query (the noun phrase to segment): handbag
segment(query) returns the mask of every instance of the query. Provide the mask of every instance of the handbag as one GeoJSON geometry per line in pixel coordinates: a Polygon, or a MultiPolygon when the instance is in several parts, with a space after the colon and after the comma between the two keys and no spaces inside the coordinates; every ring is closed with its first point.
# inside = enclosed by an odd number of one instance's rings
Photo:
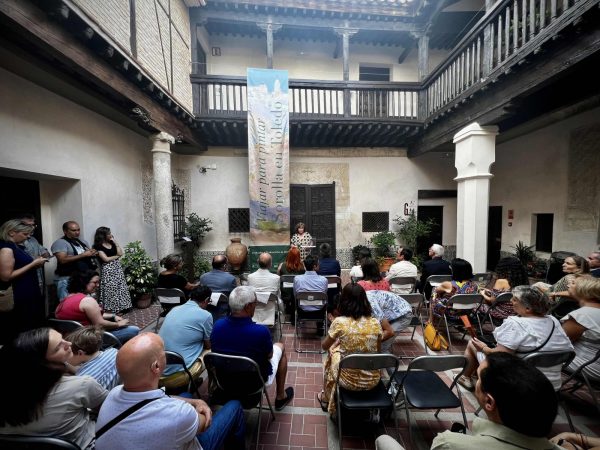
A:
{"type": "Polygon", "coordinates": [[[12,286],[8,286],[8,288],[0,291],[0,312],[8,312],[13,310],[14,306],[14,295],[12,286]]]}
{"type": "Polygon", "coordinates": [[[431,322],[426,322],[424,329],[424,337],[425,343],[430,350],[437,351],[444,350],[448,349],[448,344],[446,340],[438,331],[431,322]]]}

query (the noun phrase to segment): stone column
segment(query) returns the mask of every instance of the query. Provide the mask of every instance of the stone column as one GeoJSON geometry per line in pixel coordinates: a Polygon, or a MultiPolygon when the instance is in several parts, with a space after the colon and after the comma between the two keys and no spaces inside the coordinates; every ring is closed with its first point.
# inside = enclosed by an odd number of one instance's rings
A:
{"type": "Polygon", "coordinates": [[[498,127],[494,126],[481,127],[478,123],[472,123],[457,133],[454,137],[453,142],[456,146],[455,159],[455,166],[457,170],[456,180],[458,185],[457,204],[457,257],[465,259],[471,263],[475,272],[485,272],[487,260],[487,245],[490,177],[494,176],[490,172],[491,165],[495,160],[495,137],[498,133],[498,127]]]}
{"type": "Polygon", "coordinates": [[[155,222],[157,242],[157,255],[159,260],[170,253],[174,252],[174,231],[173,222],[172,199],[171,158],[170,145],[175,143],[174,137],[163,132],[150,136],[152,142],[154,190],[155,210],[155,222]]]}
{"type": "Polygon", "coordinates": [[[420,31],[411,33],[413,37],[417,39],[418,51],[418,76],[421,81],[429,74],[429,34],[425,31],[420,31]]]}
{"type": "Polygon", "coordinates": [[[267,59],[267,69],[273,69],[273,34],[280,30],[283,26],[280,24],[273,24],[269,19],[269,22],[261,23],[256,24],[262,31],[266,33],[267,43],[266,47],[267,59]]]}

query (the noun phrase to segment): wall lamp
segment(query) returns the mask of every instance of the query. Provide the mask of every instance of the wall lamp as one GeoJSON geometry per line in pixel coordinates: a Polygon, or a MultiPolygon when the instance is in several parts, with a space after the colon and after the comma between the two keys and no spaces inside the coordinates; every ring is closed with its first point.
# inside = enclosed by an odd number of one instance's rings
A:
{"type": "Polygon", "coordinates": [[[199,166],[198,164],[197,168],[199,171],[199,173],[203,174],[207,173],[207,170],[217,170],[217,168],[216,164],[210,164],[212,165],[203,166],[199,166]]]}

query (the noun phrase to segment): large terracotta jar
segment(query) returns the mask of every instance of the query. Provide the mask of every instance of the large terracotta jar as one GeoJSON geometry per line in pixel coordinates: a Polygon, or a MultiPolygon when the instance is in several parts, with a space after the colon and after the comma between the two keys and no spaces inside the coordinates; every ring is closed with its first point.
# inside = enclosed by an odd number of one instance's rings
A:
{"type": "Polygon", "coordinates": [[[246,259],[248,250],[246,245],[241,243],[241,238],[231,238],[231,243],[227,246],[226,250],[226,254],[229,263],[233,270],[239,271],[241,267],[244,263],[246,259]]]}

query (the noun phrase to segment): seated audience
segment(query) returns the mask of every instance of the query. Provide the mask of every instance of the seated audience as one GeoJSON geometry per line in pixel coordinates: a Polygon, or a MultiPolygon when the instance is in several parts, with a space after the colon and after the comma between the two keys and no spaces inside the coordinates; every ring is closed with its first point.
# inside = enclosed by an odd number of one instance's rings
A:
{"type": "MultiPolygon", "coordinates": [[[[569,293],[572,298],[578,299],[580,308],[569,313],[561,319],[563,329],[573,344],[576,354],[568,369],[574,371],[580,366],[594,357],[600,348],[600,279],[589,276],[584,276],[575,280],[569,287],[569,293]]],[[[584,368],[585,374],[596,381],[600,381],[600,359],[584,368]]]]}
{"type": "Polygon", "coordinates": [[[287,358],[284,345],[280,343],[273,344],[270,332],[264,325],[256,324],[252,320],[257,303],[254,287],[248,286],[241,286],[234,289],[229,298],[229,304],[231,311],[231,315],[220,319],[215,323],[211,337],[211,347],[213,352],[248,357],[254,360],[260,368],[263,378],[269,387],[275,380],[276,386],[276,395],[275,406],[276,410],[281,410],[293,399],[294,391],[292,387],[284,388],[287,374],[287,358]]]}
{"type": "MultiPolygon", "coordinates": [[[[415,278],[415,282],[416,284],[417,272],[417,268],[410,260],[412,259],[413,253],[411,249],[407,248],[401,248],[397,253],[396,258],[398,262],[394,263],[390,268],[386,277],[387,282],[396,277],[411,277],[415,278]]],[[[413,285],[391,285],[391,291],[398,294],[411,293],[413,288],[413,285]]]]}
{"type": "Polygon", "coordinates": [[[397,335],[410,324],[412,317],[412,309],[409,303],[395,293],[384,291],[372,290],[366,292],[367,297],[372,309],[372,315],[379,320],[384,331],[381,349],[382,353],[392,353],[392,346],[397,335]]]}
{"type": "Polygon", "coordinates": [[[70,441],[85,450],[94,440],[94,423],[90,418],[90,410],[97,410],[109,392],[91,377],[65,376],[66,363],[72,355],[70,343],[64,340],[58,332],[49,328],[39,328],[21,333],[15,340],[0,349],[0,411],[0,434],[16,434],[49,436],[61,438],[70,441]]]}
{"type": "Polygon", "coordinates": [[[590,269],[590,273],[593,277],[600,278],[600,251],[594,251],[590,253],[590,254],[587,258],[587,260],[589,264],[590,269]]]}
{"type": "MultiPolygon", "coordinates": [[[[281,276],[286,275],[301,275],[305,273],[305,268],[300,256],[300,250],[296,247],[292,246],[288,252],[285,261],[280,264],[277,270],[277,274],[281,276]]],[[[295,304],[293,293],[293,287],[289,287],[281,286],[281,297],[285,307],[285,312],[288,314],[293,315],[295,304]]]]}
{"type": "MultiPolygon", "coordinates": [[[[527,272],[525,268],[518,258],[514,257],[506,257],[499,260],[495,270],[495,276],[492,288],[480,290],[486,304],[482,306],[482,311],[486,312],[500,294],[511,291],[514,286],[527,285],[529,284],[527,272]]],[[[499,305],[490,312],[491,316],[495,319],[501,321],[514,314],[511,301],[499,305]]]]}
{"type": "Polygon", "coordinates": [[[552,285],[540,282],[534,284],[534,286],[544,291],[549,297],[554,306],[553,313],[556,317],[561,317],[578,307],[576,299],[571,298],[568,291],[568,287],[569,283],[579,276],[589,274],[589,264],[587,260],[580,256],[576,255],[567,257],[563,262],[562,269],[565,274],[562,278],[552,285]]]}
{"type": "MultiPolygon", "coordinates": [[[[372,316],[372,309],[363,288],[357,284],[349,283],[342,290],[337,307],[339,314],[332,322],[327,335],[322,342],[322,349],[329,352],[324,367],[324,387],[318,399],[323,410],[335,416],[337,408],[335,395],[338,375],[339,363],[344,356],[353,353],[380,353],[383,331],[378,319],[372,316]]],[[[380,372],[376,370],[371,371],[355,369],[346,369],[340,375],[340,385],[346,389],[360,391],[372,389],[380,382],[380,372]]]]}
{"type": "Polygon", "coordinates": [[[488,418],[475,417],[470,435],[448,431],[438,434],[432,442],[431,450],[498,449],[517,449],[560,450],[558,446],[550,444],[547,437],[550,432],[558,410],[558,402],[552,386],[539,370],[513,355],[505,353],[493,353],[483,360],[478,370],[478,379],[475,394],[477,400],[488,418]]]}
{"type": "Polygon", "coordinates": [[[92,377],[107,390],[111,389],[121,383],[116,368],[116,362],[117,348],[108,348],[103,351],[101,350],[103,342],[102,331],[99,327],[89,325],[78,329],[65,336],[65,340],[71,343],[72,356],[68,360],[67,368],[76,375],[80,376],[87,375],[92,377]]]}
{"type": "MultiPolygon", "coordinates": [[[[294,278],[293,288],[294,296],[295,296],[300,292],[318,292],[327,293],[328,287],[328,281],[324,276],[318,275],[319,260],[310,255],[304,260],[304,264],[306,271],[303,275],[299,275],[294,278]]],[[[314,311],[320,308],[313,306],[305,306],[301,309],[305,311],[314,311]]]]}
{"type": "MultiPolygon", "coordinates": [[[[463,376],[459,380],[459,384],[472,391],[474,385],[472,379],[478,365],[484,360],[487,355],[501,352],[512,353],[521,358],[529,354],[540,351],[566,351],[574,349],[557,319],[547,314],[549,309],[549,301],[546,295],[538,289],[527,286],[517,286],[512,290],[513,295],[512,302],[516,316],[510,316],[493,332],[497,345],[493,348],[476,338],[471,339],[465,351],[465,356],[468,362],[463,376]]],[[[555,389],[559,389],[561,385],[561,365],[541,370],[553,385],[555,389]]]]}
{"type": "Polygon", "coordinates": [[[431,259],[423,263],[421,279],[420,280],[420,289],[427,299],[431,298],[432,286],[426,282],[427,278],[432,275],[450,275],[451,273],[450,263],[443,259],[444,251],[444,246],[437,244],[433,244],[429,249],[429,256],[431,259]]]}
{"type": "MultiPolygon", "coordinates": [[[[191,370],[194,377],[194,365],[202,353],[204,349],[210,349],[210,338],[213,326],[213,317],[206,309],[210,301],[211,289],[205,286],[199,286],[191,292],[189,301],[182,305],[174,307],[167,315],[158,333],[164,341],[165,350],[178,352],[183,358],[187,367],[191,370]]],[[[163,375],[170,375],[184,369],[179,365],[167,365],[163,375]]],[[[198,372],[202,367],[201,362],[197,367],[198,372]]]]}
{"type": "Polygon", "coordinates": [[[164,391],[157,386],[166,364],[163,341],[159,336],[153,333],[143,333],[132,339],[119,350],[117,357],[117,370],[124,384],[111,390],[99,413],[96,428],[96,450],[122,450],[137,449],[152,450],[175,449],[217,450],[224,447],[233,450],[245,448],[245,423],[243,411],[239,401],[229,401],[215,415],[203,400],[165,395],[164,391]],[[106,425],[124,412],[143,401],[147,403],[110,427],[106,425]]]}
{"type": "Polygon", "coordinates": [[[270,268],[272,267],[272,256],[268,253],[260,253],[258,260],[259,269],[256,271],[248,275],[248,285],[255,288],[256,292],[271,293],[279,296],[280,280],[280,276],[270,272],[270,268]]]}
{"type": "Polygon", "coordinates": [[[322,243],[319,248],[319,266],[317,272],[320,275],[325,276],[330,275],[337,276],[341,276],[341,267],[339,261],[332,257],[331,256],[331,246],[327,243],[322,243]]]}
{"type": "Polygon", "coordinates": [[[363,275],[362,269],[361,264],[362,266],[362,261],[366,258],[371,258],[372,256],[370,249],[365,247],[359,249],[357,261],[356,259],[355,264],[351,269],[349,275],[353,279],[362,279],[363,275]]]}
{"type": "Polygon", "coordinates": [[[175,254],[169,254],[160,261],[160,265],[166,269],[159,274],[158,279],[157,287],[171,289],[175,288],[184,292],[187,296],[191,290],[197,287],[200,283],[189,283],[186,278],[179,274],[183,267],[183,259],[181,255],[175,254]]]}
{"type": "Polygon", "coordinates": [[[452,280],[444,282],[436,287],[431,299],[430,320],[433,314],[440,316],[445,313],[450,317],[458,317],[462,312],[452,309],[450,299],[457,294],[474,294],[478,292],[478,285],[472,280],[473,276],[472,266],[467,260],[456,258],[451,261],[452,280]]]}
{"type": "Polygon", "coordinates": [[[226,255],[215,255],[212,260],[212,270],[203,274],[200,278],[200,284],[209,287],[213,293],[222,293],[228,296],[238,284],[237,280],[234,276],[227,272],[227,267],[228,261],[226,255]]]}
{"type": "Polygon", "coordinates": [[[69,294],[57,307],[55,313],[56,319],[67,320],[74,320],[79,322],[83,325],[99,325],[104,329],[112,333],[123,343],[139,333],[140,329],[136,326],[128,326],[129,320],[112,313],[104,313],[97,301],[92,296],[95,292],[99,284],[99,277],[97,273],[91,270],[83,272],[75,272],[69,279],[67,291],[68,289],[69,294]]]}
{"type": "Polygon", "coordinates": [[[363,261],[361,266],[363,274],[363,279],[357,282],[365,291],[374,290],[390,291],[390,286],[387,280],[382,277],[377,262],[371,258],[365,258],[363,261]]]}

